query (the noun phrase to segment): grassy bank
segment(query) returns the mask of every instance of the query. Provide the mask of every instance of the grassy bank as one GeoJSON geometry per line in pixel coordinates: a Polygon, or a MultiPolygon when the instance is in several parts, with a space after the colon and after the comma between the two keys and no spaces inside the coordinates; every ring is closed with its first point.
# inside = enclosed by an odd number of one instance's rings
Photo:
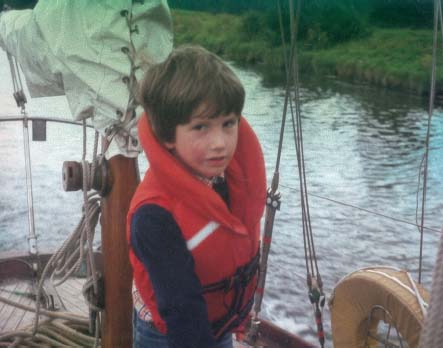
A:
{"type": "MultiPolygon", "coordinates": [[[[343,79],[367,83],[383,87],[396,89],[416,94],[425,94],[429,91],[432,56],[432,34],[430,30],[420,29],[379,28],[373,27],[367,36],[342,43],[314,49],[312,42],[301,42],[299,50],[300,70],[302,74],[333,75],[343,79]]],[[[199,44],[227,59],[242,65],[252,65],[262,72],[266,83],[284,82],[284,58],[282,46],[275,44],[275,37],[263,27],[259,33],[245,32],[244,17],[233,15],[173,10],[176,44],[190,43],[199,44]]],[[[439,72],[438,79],[439,90],[442,90],[443,75],[439,72]]]]}

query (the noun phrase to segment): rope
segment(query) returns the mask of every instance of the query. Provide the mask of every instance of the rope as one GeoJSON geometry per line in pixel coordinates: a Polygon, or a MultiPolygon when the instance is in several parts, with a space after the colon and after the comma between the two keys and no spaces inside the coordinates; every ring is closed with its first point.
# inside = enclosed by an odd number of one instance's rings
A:
{"type": "MultiPolygon", "coordinates": [[[[88,224],[90,231],[94,231],[97,224],[100,211],[99,201],[100,197],[95,193],[91,193],[87,195],[88,205],[84,209],[85,213],[74,231],[65,241],[56,253],[53,254],[45,267],[43,271],[38,285],[36,298],[39,299],[43,290],[43,286],[45,279],[50,278],[54,285],[58,286],[80,269],[85,250],[88,251],[87,242],[88,240],[92,241],[93,234],[88,238],[88,224]]],[[[0,301],[17,307],[26,310],[35,312],[36,316],[34,322],[32,334],[37,340],[40,333],[39,316],[44,315],[53,318],[62,318],[72,323],[83,324],[88,321],[84,318],[68,313],[48,311],[40,308],[41,306],[40,301],[36,301],[35,308],[17,303],[4,298],[0,296],[0,301]]],[[[98,346],[99,342],[99,318],[97,315],[95,329],[94,346],[98,346]]],[[[97,311],[101,309],[88,302],[90,308],[97,311]]],[[[21,331],[14,331],[9,335],[17,335],[21,331]]],[[[84,294],[89,290],[84,288],[83,292],[84,294]]],[[[0,336],[0,343],[4,337],[0,336]]]]}
{"type": "MultiPolygon", "coordinates": [[[[87,193],[91,190],[93,178],[97,163],[98,132],[95,136],[92,165],[86,161],[86,120],[83,120],[83,151],[82,155],[83,179],[83,216],[71,236],[67,238],[57,252],[53,254],[40,276],[36,290],[36,299],[40,298],[44,290],[43,285],[49,279],[55,286],[59,285],[79,270],[82,263],[86,259],[88,278],[82,290],[90,308],[91,320],[89,324],[90,332],[95,331],[94,346],[99,346],[100,330],[100,316],[96,314],[101,310],[100,297],[102,289],[100,281],[102,276],[97,272],[93,252],[93,244],[94,234],[100,211],[99,198],[96,193],[87,193]]],[[[102,148],[104,153],[116,134],[126,139],[128,147],[137,147],[138,143],[130,133],[130,129],[137,123],[135,110],[138,105],[136,98],[137,79],[134,72],[139,68],[135,63],[135,49],[131,39],[128,47],[122,48],[122,52],[126,54],[130,62],[130,74],[124,81],[129,91],[129,97],[124,116],[121,111],[117,110],[118,122],[106,131],[107,141],[102,148]]],[[[27,132],[27,116],[25,110],[26,99],[22,90],[22,81],[20,76],[17,61],[14,65],[13,57],[8,53],[14,89],[14,96],[18,105],[22,110],[24,127],[27,132]]],[[[42,335],[41,326],[39,322],[40,315],[45,314],[46,310],[41,308],[41,302],[37,299],[35,309],[35,318],[32,330],[32,338],[36,339],[42,335]]],[[[131,11],[122,11],[121,15],[125,17],[130,33],[138,31],[138,27],[132,25],[132,8],[131,11]]],[[[9,342],[14,345],[23,345],[23,338],[9,342]]],[[[49,340],[45,344],[54,345],[53,341],[49,340]]]]}
{"type": "Polygon", "coordinates": [[[58,347],[62,346],[75,347],[93,347],[96,341],[85,333],[88,329],[88,323],[86,319],[82,321],[74,322],[68,315],[68,319],[54,318],[48,319],[42,322],[38,329],[38,333],[34,335],[28,331],[24,330],[6,334],[0,336],[0,347],[58,347]]]}
{"type": "MultiPolygon", "coordinates": [[[[84,252],[87,248],[86,244],[88,239],[87,234],[87,216],[89,216],[91,226],[95,227],[98,221],[100,211],[99,198],[94,192],[89,197],[88,207],[84,207],[85,213],[74,231],[65,241],[59,249],[50,258],[43,271],[38,285],[36,299],[40,298],[44,283],[47,278],[51,279],[55,286],[59,285],[79,270],[84,257],[84,252]],[[85,211],[89,209],[89,214],[85,211]]],[[[36,317],[34,323],[34,333],[38,332],[39,316],[42,311],[40,301],[36,301],[36,317]]]]}
{"type": "MultiPolygon", "coordinates": [[[[40,314],[52,319],[61,319],[68,320],[76,324],[86,324],[89,322],[86,318],[73,314],[69,312],[55,311],[51,311],[43,309],[40,309],[40,314]]],[[[0,296],[0,302],[16,307],[23,310],[32,312],[36,312],[35,307],[22,304],[23,303],[16,302],[2,296],[0,296]]],[[[0,335],[0,341],[5,337],[13,336],[16,332],[10,332],[5,334],[0,335]]]]}
{"type": "Polygon", "coordinates": [[[406,272],[406,274],[410,283],[414,293],[417,299],[420,306],[421,311],[423,316],[423,318],[425,318],[427,314],[427,310],[428,304],[425,302],[420,294],[418,289],[409,272],[406,272]]]}
{"type": "MultiPolygon", "coordinates": [[[[98,133],[95,132],[94,148],[92,165],[90,167],[86,160],[87,146],[87,128],[86,121],[83,119],[83,151],[82,155],[83,181],[83,196],[84,200],[83,211],[84,213],[79,224],[70,237],[64,242],[59,250],[52,255],[41,275],[37,290],[37,294],[36,299],[40,298],[44,283],[48,276],[56,286],[61,284],[67,279],[79,270],[82,263],[85,258],[86,251],[87,273],[92,280],[86,283],[92,286],[94,298],[99,298],[98,273],[95,263],[92,243],[93,243],[94,234],[100,212],[99,197],[95,192],[87,194],[91,188],[97,155],[98,143],[98,133]]],[[[98,346],[100,334],[100,317],[94,314],[94,323],[90,323],[90,330],[94,331],[95,342],[94,346],[98,346]]],[[[36,315],[34,323],[33,334],[36,335],[39,327],[40,301],[36,301],[36,315]]],[[[88,300],[88,305],[91,311],[96,312],[102,310],[88,300]]],[[[82,292],[85,294],[91,289],[89,287],[82,292]]]]}
{"type": "Polygon", "coordinates": [[[411,285],[412,286],[408,286],[398,279],[384,272],[371,269],[372,268],[368,268],[359,271],[365,271],[369,273],[379,274],[397,284],[409,292],[410,294],[415,296],[417,301],[424,316],[426,315],[426,309],[428,305],[419,292],[409,273],[405,272],[411,285]]]}
{"type": "MultiPolygon", "coordinates": [[[[91,166],[86,160],[86,120],[83,120],[83,152],[82,156],[83,178],[83,215],[78,225],[71,236],[67,238],[57,252],[53,254],[40,276],[36,292],[35,318],[32,329],[32,333],[15,332],[10,335],[16,335],[14,340],[8,343],[13,346],[19,346],[35,345],[31,342],[25,342],[30,337],[33,342],[40,342],[39,346],[51,346],[58,345],[55,340],[63,341],[65,345],[72,345],[70,340],[53,333],[52,329],[46,327],[42,330],[44,323],[39,322],[39,317],[49,312],[41,308],[40,299],[45,281],[49,280],[54,284],[59,285],[73,274],[79,271],[82,262],[86,259],[88,278],[82,291],[89,305],[91,317],[89,324],[89,330],[95,332],[93,344],[96,348],[100,342],[100,316],[96,313],[102,310],[99,304],[102,289],[93,254],[93,244],[94,234],[100,211],[99,198],[96,193],[88,193],[91,189],[97,161],[98,133],[95,133],[93,160],[91,166]]],[[[126,139],[128,147],[138,147],[138,142],[132,136],[130,131],[137,121],[135,110],[138,105],[136,98],[137,79],[134,72],[139,68],[135,63],[135,49],[131,38],[129,47],[123,47],[122,52],[126,54],[130,62],[130,75],[123,80],[129,91],[129,97],[124,116],[121,111],[117,109],[118,121],[106,131],[107,141],[102,148],[104,153],[116,134],[126,139]]],[[[18,105],[22,109],[24,128],[27,132],[27,117],[25,109],[26,99],[22,90],[22,83],[17,62],[13,63],[13,57],[8,53],[14,89],[14,96],[18,105]]],[[[121,15],[125,17],[130,33],[137,32],[138,28],[132,25],[132,9],[128,11],[122,11],[121,15]]],[[[0,346],[4,344],[0,336],[0,346]]]]}
{"type": "MultiPolygon", "coordinates": [[[[86,131],[87,126],[85,120],[83,120],[83,152],[82,156],[83,172],[83,196],[84,200],[83,211],[84,213],[78,225],[69,238],[65,241],[57,252],[52,255],[45,268],[40,278],[37,290],[37,298],[40,298],[44,283],[47,278],[51,280],[55,286],[60,285],[75,273],[79,271],[83,261],[86,258],[88,278],[83,288],[82,293],[87,301],[91,312],[97,313],[103,309],[90,301],[91,298],[90,293],[92,288],[93,295],[93,299],[97,299],[101,296],[100,292],[98,274],[93,252],[93,243],[94,235],[100,212],[100,198],[96,192],[88,193],[92,185],[93,176],[96,166],[99,133],[95,131],[93,158],[91,166],[86,160],[86,146],[87,142],[86,131]]],[[[90,332],[94,332],[93,346],[96,347],[100,344],[100,318],[96,313],[93,317],[94,324],[90,322],[89,326],[90,332]]],[[[34,323],[33,335],[38,338],[40,330],[39,321],[39,316],[43,311],[40,307],[40,301],[36,301],[36,317],[34,323]]]]}

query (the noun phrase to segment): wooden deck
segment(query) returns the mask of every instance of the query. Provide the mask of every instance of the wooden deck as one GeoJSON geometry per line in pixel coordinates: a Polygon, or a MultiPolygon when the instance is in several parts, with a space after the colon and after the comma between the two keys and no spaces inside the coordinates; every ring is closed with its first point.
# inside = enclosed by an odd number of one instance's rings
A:
{"type": "MultiPolygon", "coordinates": [[[[0,337],[11,332],[20,330],[31,330],[35,317],[34,312],[22,309],[12,305],[4,303],[0,301],[0,337]]],[[[56,288],[66,309],[65,310],[77,315],[87,317],[88,309],[81,293],[84,282],[84,278],[70,278],[63,284],[56,288]]],[[[9,279],[0,283],[0,296],[14,302],[30,307],[35,308],[35,299],[33,298],[33,285],[30,280],[20,279],[9,279]]],[[[246,348],[251,346],[242,343],[236,342],[234,348],[246,348]]],[[[2,347],[0,339],[0,347],[2,347]]]]}
{"type": "MultiPolygon", "coordinates": [[[[31,311],[18,308],[0,301],[0,338],[3,336],[13,331],[22,330],[31,331],[35,318],[35,314],[31,311]]],[[[88,308],[81,293],[84,282],[84,278],[70,278],[63,284],[56,288],[63,304],[66,308],[61,310],[66,311],[87,318],[88,308]]],[[[35,308],[35,299],[33,295],[33,285],[31,281],[26,279],[10,279],[0,282],[0,296],[14,302],[30,307],[35,308]]],[[[272,339],[271,341],[264,336],[257,347],[281,348],[292,347],[290,340],[278,343],[272,339]]],[[[234,348],[247,348],[251,347],[245,343],[235,342],[234,348]]],[[[299,347],[313,347],[309,345],[299,347]]],[[[3,346],[0,339],[0,347],[3,346]]]]}
{"type": "MultiPolygon", "coordinates": [[[[0,297],[31,308],[30,310],[22,309],[10,304],[0,301],[0,347],[9,347],[12,341],[10,333],[19,330],[28,332],[26,340],[29,340],[29,336],[32,331],[35,318],[32,308],[35,308],[35,292],[29,265],[27,258],[15,255],[0,255],[0,297]]],[[[56,313],[65,312],[88,319],[88,307],[82,295],[82,288],[86,278],[72,277],[56,288],[60,298],[58,309],[56,313]]],[[[282,329],[263,319],[259,329],[259,339],[255,347],[260,348],[315,348],[315,346],[306,342],[301,338],[282,329]]],[[[76,336],[77,342],[87,342],[87,344],[79,344],[69,340],[71,338],[62,338],[63,346],[75,347],[94,346],[94,339],[81,334],[87,324],[83,319],[79,325],[72,325],[68,328],[80,328],[80,337],[76,336]]],[[[32,343],[28,345],[17,345],[23,347],[53,347],[62,345],[46,341],[42,343],[32,343]]],[[[66,332],[65,321],[57,319],[50,324],[60,324],[62,332],[66,332]]],[[[244,343],[234,342],[234,348],[245,348],[252,347],[244,343]]],[[[44,265],[51,254],[43,254],[40,258],[44,265]]],[[[44,333],[50,338],[52,328],[45,329],[44,333]]],[[[55,293],[47,285],[49,298],[55,293]]],[[[45,316],[41,316],[41,322],[45,321],[45,316]]]]}
{"type": "MultiPolygon", "coordinates": [[[[70,278],[56,289],[59,294],[62,302],[66,309],[60,308],[61,310],[65,310],[80,316],[87,317],[88,309],[81,292],[84,282],[84,278],[70,278]]],[[[35,314],[31,311],[19,308],[10,304],[4,303],[0,300],[0,336],[11,331],[22,330],[32,325],[35,319],[35,314]]],[[[0,296],[16,303],[34,308],[36,304],[32,281],[25,279],[8,279],[0,282],[0,296]]]]}

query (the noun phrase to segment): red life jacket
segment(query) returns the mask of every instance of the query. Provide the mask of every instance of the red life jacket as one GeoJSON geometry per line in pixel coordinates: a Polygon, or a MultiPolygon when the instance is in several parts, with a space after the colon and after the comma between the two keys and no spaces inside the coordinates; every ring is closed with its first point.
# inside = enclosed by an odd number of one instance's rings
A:
{"type": "MultiPolygon", "coordinates": [[[[130,241],[130,224],[133,213],[143,204],[157,204],[172,214],[180,229],[195,262],[195,271],[204,289],[204,297],[207,305],[209,319],[212,323],[216,338],[222,333],[235,328],[251,308],[257,280],[253,268],[258,262],[258,255],[260,232],[260,222],[264,209],[266,193],[266,181],[263,155],[257,137],[244,118],[240,120],[238,143],[234,156],[225,172],[229,192],[230,209],[216,192],[193,175],[160,144],[152,132],[147,115],[143,114],[138,125],[139,138],[147,156],[150,166],[144,178],[138,187],[131,203],[127,219],[127,237],[130,241]]],[[[159,315],[152,285],[145,267],[130,248],[130,258],[133,269],[134,282],[143,301],[151,313],[154,324],[159,331],[166,333],[166,325],[159,315]]]]}

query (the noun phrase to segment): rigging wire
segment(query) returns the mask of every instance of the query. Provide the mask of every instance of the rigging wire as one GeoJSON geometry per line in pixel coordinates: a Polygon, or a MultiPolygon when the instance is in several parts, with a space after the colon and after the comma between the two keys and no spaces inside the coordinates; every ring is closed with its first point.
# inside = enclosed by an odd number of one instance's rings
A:
{"type": "Polygon", "coordinates": [[[23,131],[24,153],[26,174],[27,194],[29,234],[28,232],[29,253],[32,255],[38,255],[37,243],[37,239],[35,231],[35,227],[33,203],[32,175],[31,166],[29,141],[28,124],[28,116],[26,110],[26,104],[27,100],[23,91],[23,86],[17,61],[8,51],[7,54],[14,90],[13,95],[18,107],[21,109],[23,124],[23,131]]]}
{"type": "MultiPolygon", "coordinates": [[[[267,192],[265,219],[263,236],[261,245],[259,271],[254,301],[253,313],[251,319],[250,329],[248,335],[245,339],[249,344],[255,346],[258,338],[258,330],[260,325],[259,314],[261,310],[267,271],[267,263],[271,245],[274,222],[276,211],[280,209],[281,197],[278,191],[279,179],[279,171],[287,113],[287,108],[290,96],[289,89],[289,79],[286,80],[286,89],[283,113],[281,122],[279,142],[275,167],[271,185],[267,192]]],[[[281,12],[280,0],[278,0],[278,8],[280,15],[279,19],[281,28],[281,33],[284,46],[285,42],[281,12]]],[[[287,74],[289,68],[285,53],[285,66],[287,74]]],[[[291,52],[293,51],[291,47],[291,52]]]]}
{"type": "MultiPolygon", "coordinates": [[[[442,226],[434,270],[433,268],[432,284],[429,307],[428,313],[426,317],[420,337],[419,348],[433,348],[440,347],[443,339],[443,322],[442,318],[443,308],[443,304],[441,295],[443,288],[443,228],[442,226]]],[[[443,37],[443,30],[442,7],[441,0],[434,0],[434,43],[433,50],[432,73],[432,81],[431,88],[435,88],[430,93],[430,118],[432,114],[433,100],[435,93],[436,54],[437,48],[436,32],[438,31],[438,24],[436,24],[438,18],[443,37]]]]}
{"type": "MultiPolygon", "coordinates": [[[[87,148],[87,129],[86,120],[83,118],[83,151],[82,155],[83,185],[82,189],[83,193],[86,228],[86,235],[87,263],[88,265],[87,270],[89,281],[92,285],[93,297],[97,299],[100,295],[99,282],[99,276],[95,262],[93,247],[93,241],[96,223],[91,227],[91,222],[94,218],[94,214],[91,214],[90,205],[90,201],[88,195],[88,191],[91,190],[94,175],[97,162],[97,157],[99,133],[95,131],[93,155],[91,167],[86,160],[87,148]]],[[[96,314],[100,310],[97,308],[91,308],[91,303],[89,303],[91,319],[90,324],[90,331],[95,333],[95,346],[98,346],[98,339],[100,336],[100,316],[96,314]]]]}
{"type": "MultiPolygon", "coordinates": [[[[98,346],[100,342],[100,317],[97,313],[101,311],[100,297],[103,293],[99,283],[101,275],[97,271],[93,253],[93,242],[94,234],[100,212],[99,198],[97,192],[87,193],[91,190],[94,173],[97,165],[97,153],[99,134],[95,132],[94,150],[92,163],[86,162],[86,120],[83,118],[83,151],[82,158],[83,180],[83,194],[84,202],[82,219],[73,234],[69,237],[58,251],[54,253],[41,274],[37,289],[34,326],[32,332],[32,337],[41,336],[41,329],[45,323],[39,326],[39,316],[48,312],[40,308],[40,296],[44,289],[43,285],[49,275],[50,280],[59,285],[74,273],[79,271],[81,265],[85,260],[87,274],[89,278],[84,286],[83,293],[87,299],[91,315],[90,332],[95,332],[94,346],[98,346]]],[[[130,47],[125,47],[121,50],[127,55],[130,63],[130,76],[122,78],[129,91],[129,96],[125,114],[117,109],[118,121],[106,131],[107,141],[102,144],[102,148],[108,146],[116,135],[124,137],[129,145],[135,148],[139,145],[137,140],[130,131],[137,121],[135,110],[138,105],[136,97],[137,80],[135,74],[137,69],[135,57],[135,50],[132,40],[130,40],[130,47]]],[[[13,82],[15,99],[22,112],[25,138],[25,156],[27,171],[27,183],[28,181],[28,167],[30,167],[28,124],[28,119],[25,109],[26,98],[23,92],[22,82],[17,61],[13,61],[13,57],[8,54],[13,82]]],[[[32,217],[30,221],[30,253],[37,252],[32,205],[29,201],[29,190],[28,193],[28,204],[32,217]],[[35,243],[31,245],[33,239],[35,243]]],[[[125,18],[131,34],[138,31],[137,26],[132,26],[132,8],[131,11],[122,11],[121,15],[125,18]]],[[[32,182],[31,184],[31,202],[32,204],[32,182]]],[[[13,347],[21,342],[14,342],[13,347]]]]}
{"type": "MultiPolygon", "coordinates": [[[[392,216],[387,215],[379,212],[367,209],[359,206],[334,199],[320,195],[311,193],[310,191],[309,195],[323,200],[326,200],[335,204],[344,206],[359,210],[364,212],[370,214],[377,216],[397,222],[409,225],[416,227],[420,227],[420,224],[418,222],[416,223],[402,219],[392,216]]],[[[423,226],[423,229],[434,232],[440,233],[440,230],[431,227],[423,226]]],[[[284,184],[280,184],[280,186],[291,190],[298,191],[298,189],[284,184]]]]}
{"type": "Polygon", "coordinates": [[[292,125],[296,150],[299,175],[300,193],[300,201],[302,213],[303,239],[304,243],[306,270],[306,279],[309,292],[308,293],[309,300],[313,306],[315,319],[317,327],[317,337],[322,348],[325,343],[325,338],[323,326],[322,314],[325,303],[325,296],[323,290],[323,282],[319,271],[316,254],[309,207],[307,183],[304,159],[303,137],[299,85],[299,75],[297,49],[297,33],[300,20],[301,7],[302,1],[297,2],[296,16],[294,17],[293,1],[289,1],[291,32],[291,63],[288,80],[293,79],[294,97],[290,99],[292,125]],[[294,117],[294,109],[292,106],[293,99],[295,104],[295,120],[294,117]]]}
{"type": "MultiPolygon", "coordinates": [[[[437,62],[437,43],[439,24],[443,32],[441,1],[434,1],[434,11],[433,46],[432,57],[431,80],[429,101],[427,130],[426,134],[425,151],[422,162],[423,168],[423,180],[422,193],[421,210],[420,233],[419,263],[418,283],[421,283],[422,272],[423,254],[424,229],[425,211],[427,188],[428,167],[430,136],[430,132],[434,106],[437,62]]],[[[420,173],[421,171],[421,165],[420,167],[420,173]]]]}
{"type": "Polygon", "coordinates": [[[284,53],[286,76],[286,82],[285,95],[279,142],[274,173],[270,189],[268,191],[264,232],[259,272],[253,315],[251,321],[251,327],[247,341],[255,345],[259,324],[258,315],[261,309],[266,277],[267,261],[271,242],[275,213],[280,207],[280,193],[277,192],[279,183],[279,171],[286,120],[289,106],[290,109],[298,162],[302,212],[304,249],[305,249],[306,279],[309,290],[309,298],[313,306],[317,327],[317,334],[321,347],[324,347],[324,335],[322,319],[322,313],[325,302],[323,291],[322,282],[318,268],[310,219],[306,178],[304,166],[303,144],[300,106],[297,56],[296,51],[298,26],[301,9],[301,1],[297,1],[297,15],[294,19],[293,1],[289,0],[291,43],[288,60],[287,55],[280,0],[278,6],[279,22],[284,53]],[[292,88],[295,92],[295,118],[293,104],[292,88]]]}
{"type": "Polygon", "coordinates": [[[37,243],[37,236],[35,230],[34,205],[33,195],[32,174],[31,158],[29,141],[28,116],[26,110],[26,102],[27,102],[20,74],[19,66],[17,60],[7,51],[7,56],[9,64],[13,85],[13,95],[17,105],[21,109],[22,119],[24,154],[25,164],[26,182],[28,217],[28,247],[31,258],[33,272],[38,278],[40,271],[40,261],[37,243]]]}
{"type": "MultiPolygon", "coordinates": [[[[309,275],[316,277],[320,287],[322,287],[322,283],[318,268],[315,251],[309,208],[307,184],[304,160],[303,138],[302,123],[300,105],[299,81],[298,68],[298,58],[295,50],[293,54],[292,76],[294,85],[295,117],[295,123],[294,120],[294,115],[292,105],[292,98],[290,103],[291,108],[292,124],[296,150],[299,175],[302,211],[302,219],[304,227],[304,237],[306,234],[306,242],[305,249],[306,259],[309,259],[310,269],[307,269],[308,279],[308,286],[309,284],[309,275]],[[312,258],[308,256],[312,254],[312,258]]],[[[296,50],[297,42],[297,26],[293,26],[291,37],[294,42],[292,46],[296,50]]],[[[301,0],[297,4],[297,18],[295,19],[295,23],[299,23],[301,0]]],[[[290,23],[294,23],[293,18],[290,23]]]]}

